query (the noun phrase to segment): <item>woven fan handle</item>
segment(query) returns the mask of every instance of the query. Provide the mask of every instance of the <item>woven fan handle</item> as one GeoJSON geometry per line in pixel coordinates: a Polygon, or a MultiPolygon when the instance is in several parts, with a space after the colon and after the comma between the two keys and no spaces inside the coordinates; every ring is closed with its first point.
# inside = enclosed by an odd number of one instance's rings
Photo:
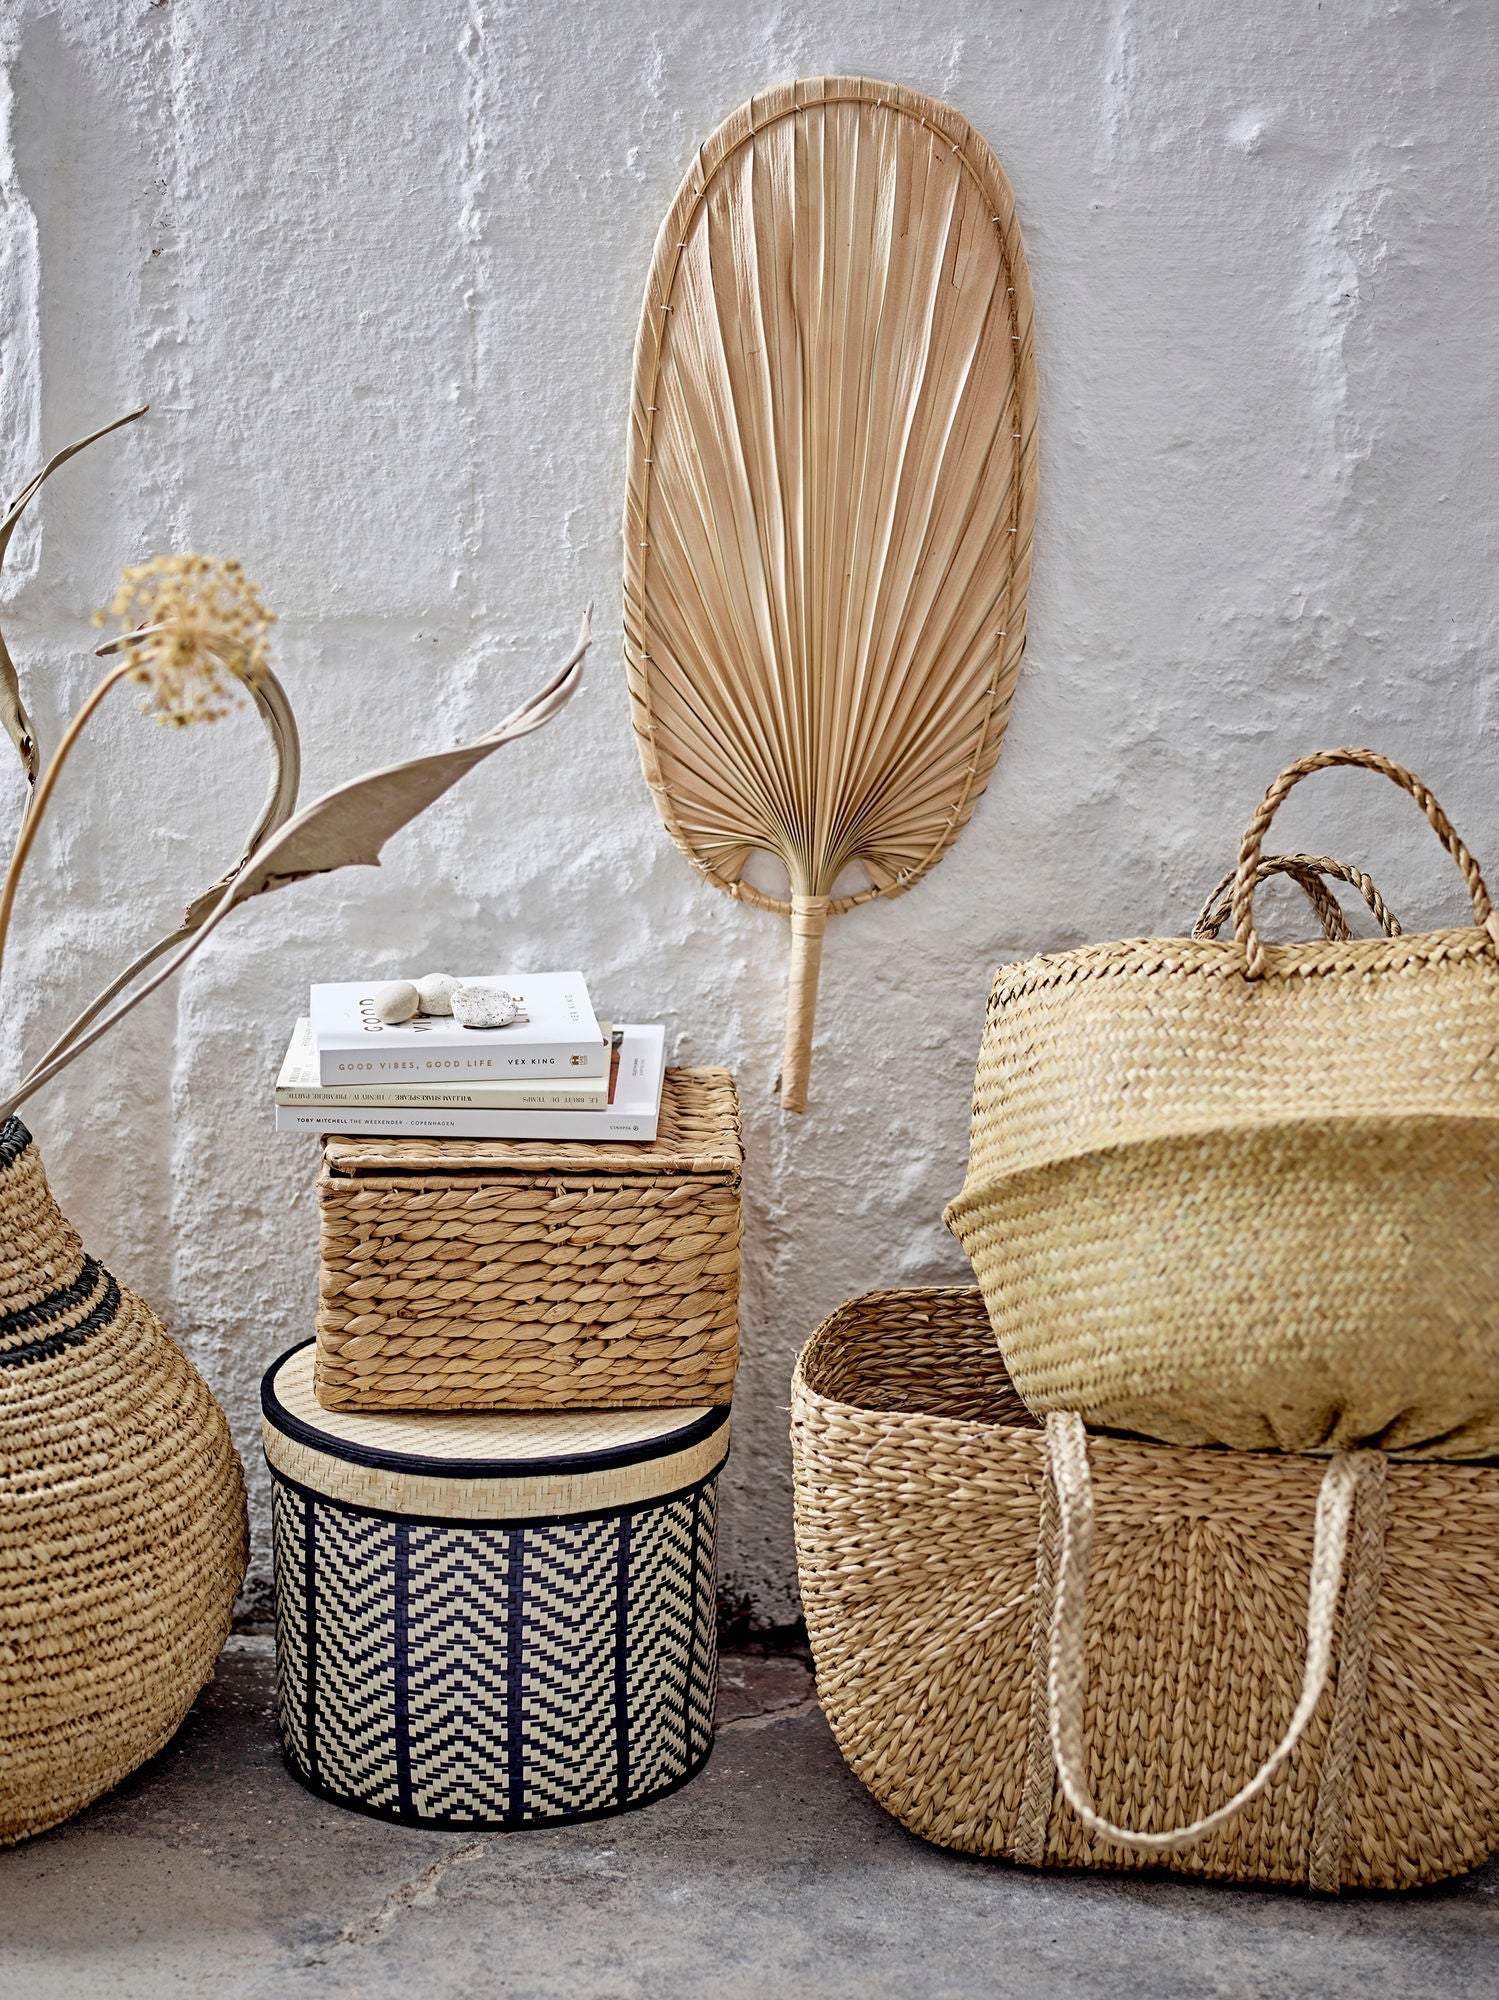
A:
{"type": "Polygon", "coordinates": [[[1354,1498],[1360,1482],[1381,1477],[1384,1462],[1378,1452],[1338,1453],[1331,1458],[1317,1500],[1308,1600],[1307,1649],[1302,1691],[1285,1734],[1255,1775],[1222,1806],[1187,1826],[1143,1833],[1111,1823],[1095,1810],[1083,1776],[1087,1769],[1082,1724],[1086,1675],[1085,1643],[1086,1601],[1093,1518],[1086,1435],[1081,1418],[1072,1412],[1053,1412],[1047,1416],[1046,1439],[1050,1474],[1056,1490],[1060,1521],[1060,1547],[1051,1627],[1047,1693],[1052,1754],[1067,1803],[1091,1833],[1141,1851],[1160,1852],[1190,1845],[1229,1823],[1265,1788],[1304,1736],[1328,1681],[1334,1627],[1354,1498]]]}
{"type": "Polygon", "coordinates": [[[793,894],[791,910],[792,943],[785,1039],[780,1086],[783,1109],[800,1113],[806,1108],[811,1049],[823,940],[830,907],[829,897],[793,894]]]}
{"type": "Polygon", "coordinates": [[[1313,754],[1288,766],[1271,784],[1244,833],[1239,852],[1231,903],[1236,939],[1246,950],[1246,977],[1256,979],[1263,975],[1266,963],[1264,947],[1252,922],[1252,901],[1263,838],[1281,803],[1301,779],[1319,770],[1341,766],[1363,767],[1384,775],[1414,798],[1462,873],[1473,905],[1475,925],[1486,930],[1495,949],[1499,951],[1499,925],[1479,868],[1432,793],[1411,771],[1374,751],[1347,747],[1313,754]]]}
{"type": "MultiPolygon", "coordinates": [[[[1324,876],[1344,881],[1357,889],[1386,936],[1400,936],[1402,928],[1366,872],[1332,857],[1280,852],[1262,858],[1256,867],[1255,884],[1284,872],[1304,890],[1328,941],[1347,941],[1352,935],[1339,905],[1328,890],[1324,876]]],[[[1231,893],[1237,874],[1232,870],[1220,880],[1206,900],[1190,934],[1193,938],[1214,939],[1231,914],[1231,893]]]]}

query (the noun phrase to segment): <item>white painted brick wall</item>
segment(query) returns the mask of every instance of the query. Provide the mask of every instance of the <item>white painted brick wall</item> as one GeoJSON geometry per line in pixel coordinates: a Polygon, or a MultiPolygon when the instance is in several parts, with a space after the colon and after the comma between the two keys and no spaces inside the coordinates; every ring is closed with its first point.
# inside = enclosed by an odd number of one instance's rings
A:
{"type": "MultiPolygon", "coordinates": [[[[12,555],[6,624],[47,739],[90,680],[90,609],[108,599],[118,565],[175,547],[238,554],[281,614],[276,650],[306,733],[306,796],[366,766],[482,730],[562,651],[590,594],[601,609],[586,691],[556,727],[472,777],[372,874],[345,874],[261,903],[223,931],[184,979],[28,1111],[60,1196],[95,1250],[156,1303],[231,1410],[257,1493],[257,1574],[267,1567],[254,1393],[265,1362],[310,1330],[315,1278],[312,1144],[270,1132],[267,1084],[309,980],[446,963],[584,964],[614,1017],[665,1015],[678,1058],[731,1061],[741,1078],[750,1151],[745,1354],[725,1525],[725,1578],[768,1620],[794,1611],[785,1407],[792,1355],[826,1309],[866,1286],[963,1278],[938,1213],[961,1179],[969,1082],[991,966],[1040,948],[1185,925],[1267,778],[1293,754],[1353,737],[1413,762],[1499,873],[1494,728],[1499,37],[1482,4],[1200,0],[762,4],[568,0],[264,0],[12,0],[0,20],[0,438],[12,489],[44,451],[147,396],[152,416],[61,475],[12,555]],[[1016,185],[1038,300],[1043,482],[1028,660],[996,779],[954,853],[913,895],[841,921],[828,946],[812,1112],[784,1126],[771,1094],[781,1028],[785,927],[702,887],[657,824],[629,734],[616,615],[624,424],[637,305],[656,227],[694,145],[753,88],[833,68],[892,77],[949,97],[992,142],[1016,185]]],[[[171,739],[119,702],[83,749],[33,875],[3,1002],[6,1065],[39,1052],[57,1025],[231,856],[261,789],[249,719],[171,739]]],[[[1283,842],[1328,845],[1368,865],[1408,920],[1456,918],[1460,888],[1413,809],[1390,789],[1339,774],[1285,813],[1283,842]]]]}

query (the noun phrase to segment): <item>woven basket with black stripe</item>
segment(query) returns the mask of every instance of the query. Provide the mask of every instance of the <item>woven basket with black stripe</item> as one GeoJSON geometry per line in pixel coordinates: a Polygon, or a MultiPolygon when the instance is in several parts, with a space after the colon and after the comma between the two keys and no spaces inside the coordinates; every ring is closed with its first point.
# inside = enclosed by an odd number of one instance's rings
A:
{"type": "Polygon", "coordinates": [[[90,1257],[53,1199],[31,1134],[13,1117],[0,1131],[0,1841],[10,1843],[53,1825],[113,1786],[166,1743],[211,1675],[247,1564],[244,1480],[227,1426],[206,1385],[147,1306],[90,1257]]]}

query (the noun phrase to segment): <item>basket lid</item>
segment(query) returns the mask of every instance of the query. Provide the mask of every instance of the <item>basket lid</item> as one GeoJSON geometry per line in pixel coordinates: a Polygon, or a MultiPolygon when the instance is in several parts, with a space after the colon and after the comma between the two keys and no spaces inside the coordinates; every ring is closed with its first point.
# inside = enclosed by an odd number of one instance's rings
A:
{"type": "Polygon", "coordinates": [[[453,1414],[445,1412],[362,1413],[324,1409],[314,1390],[315,1341],[291,1349],[265,1373],[262,1383],[263,1438],[268,1462],[283,1478],[334,1501],[410,1517],[487,1521],[568,1517],[627,1507],[678,1492],[708,1477],[728,1456],[728,1407],[453,1414]]]}

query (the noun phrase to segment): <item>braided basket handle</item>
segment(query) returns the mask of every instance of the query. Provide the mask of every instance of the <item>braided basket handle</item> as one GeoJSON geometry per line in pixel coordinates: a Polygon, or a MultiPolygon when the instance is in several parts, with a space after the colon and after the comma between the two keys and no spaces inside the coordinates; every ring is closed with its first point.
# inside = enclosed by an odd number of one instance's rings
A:
{"type": "MultiPolygon", "coordinates": [[[[1256,866],[1255,885],[1282,872],[1304,890],[1328,941],[1346,941],[1353,937],[1342,911],[1326,885],[1325,877],[1342,880],[1357,889],[1386,936],[1401,936],[1401,927],[1368,874],[1354,866],[1331,857],[1294,853],[1278,853],[1262,857],[1256,866]]],[[[1195,939],[1214,939],[1231,914],[1231,893],[1237,874],[1232,870],[1220,880],[1206,900],[1190,934],[1195,939]]]]}
{"type": "Polygon", "coordinates": [[[1487,931],[1492,945],[1499,952],[1499,923],[1477,865],[1433,795],[1411,771],[1374,751],[1348,747],[1313,754],[1288,766],[1271,784],[1242,836],[1231,901],[1236,941],[1246,949],[1246,977],[1260,979],[1266,968],[1265,950],[1252,921],[1252,902],[1263,838],[1281,803],[1301,779],[1319,770],[1341,766],[1363,767],[1384,775],[1414,798],[1462,873],[1472,901],[1475,925],[1487,931]]]}
{"type": "Polygon", "coordinates": [[[1093,1519],[1086,1436],[1081,1417],[1071,1412],[1051,1412],[1046,1419],[1046,1447],[1059,1510],[1060,1543],[1050,1637],[1047,1691],[1051,1751],[1067,1804],[1091,1833],[1141,1851],[1160,1852],[1192,1844],[1228,1824],[1261,1792],[1289,1758],[1307,1730],[1327,1683],[1353,1503],[1358,1483],[1383,1471],[1379,1452],[1335,1453],[1323,1478],[1317,1502],[1308,1599],[1307,1648],[1302,1691],[1283,1737],[1256,1773],[1226,1803],[1189,1825],[1144,1833],[1111,1823],[1096,1811],[1087,1790],[1082,1722],[1086,1675],[1085,1644],[1086,1602],[1093,1519]]]}

